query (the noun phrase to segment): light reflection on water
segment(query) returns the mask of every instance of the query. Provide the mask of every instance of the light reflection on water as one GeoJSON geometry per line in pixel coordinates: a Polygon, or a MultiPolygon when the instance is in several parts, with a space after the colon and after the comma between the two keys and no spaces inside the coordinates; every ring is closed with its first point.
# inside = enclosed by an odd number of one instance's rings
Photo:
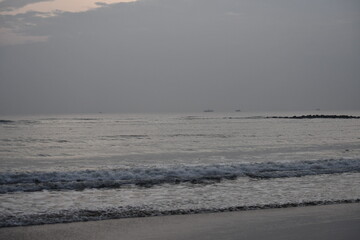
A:
{"type": "Polygon", "coordinates": [[[118,189],[87,189],[83,191],[45,191],[28,193],[24,192],[0,195],[1,209],[3,215],[54,213],[64,210],[89,209],[96,210],[121,206],[141,207],[145,209],[167,210],[182,209],[216,209],[237,206],[249,206],[271,204],[298,203],[313,201],[333,201],[347,199],[360,199],[360,173],[346,173],[344,174],[307,176],[299,178],[282,178],[267,180],[252,180],[248,178],[241,178],[234,180],[225,180],[215,184],[192,184],[188,183],[178,184],[165,184],[147,188],[131,186],[118,189]]]}
{"type": "MultiPolygon", "coordinates": [[[[188,176],[187,166],[209,166],[215,164],[227,166],[245,163],[315,161],[336,159],[350,162],[359,161],[360,152],[359,119],[268,119],[263,117],[277,115],[273,113],[263,114],[239,113],[201,113],[197,114],[113,114],[44,116],[8,117],[1,117],[0,126],[0,174],[12,172],[34,176],[35,172],[49,172],[58,171],[66,173],[78,171],[110,172],[114,169],[156,168],[167,169],[177,166],[183,176],[188,176]]],[[[91,213],[95,220],[100,219],[104,209],[129,209],[137,213],[137,209],[162,211],[188,209],[216,209],[237,206],[245,206],[322,201],[360,200],[360,174],[351,170],[344,173],[324,174],[319,173],[311,176],[259,179],[242,176],[235,179],[201,184],[187,182],[158,184],[150,187],[144,187],[131,185],[120,188],[88,188],[77,191],[65,188],[54,191],[7,192],[0,195],[0,219],[8,219],[11,224],[23,224],[23,220],[27,218],[27,224],[37,224],[40,222],[31,222],[33,217],[43,223],[65,217],[69,221],[77,221],[81,218],[73,218],[74,212],[88,209],[98,211],[95,215],[91,213]],[[25,218],[17,219],[18,215],[25,218]],[[53,213],[55,217],[47,215],[53,213]]],[[[30,183],[37,186],[41,179],[30,183]]],[[[289,117],[295,113],[286,113],[289,117]]],[[[275,170],[271,167],[265,171],[275,170]]]]}
{"type": "Polygon", "coordinates": [[[221,113],[215,114],[198,114],[197,116],[169,114],[159,115],[108,115],[104,114],[83,116],[79,115],[47,116],[10,119],[14,122],[0,124],[0,167],[4,170],[19,170],[23,168],[27,170],[47,170],[51,167],[57,168],[77,169],[149,165],[234,163],[243,162],[309,160],[353,158],[360,156],[360,141],[358,131],[360,124],[358,119],[337,120],[307,119],[298,120],[288,119],[249,119],[249,114],[221,113]]]}

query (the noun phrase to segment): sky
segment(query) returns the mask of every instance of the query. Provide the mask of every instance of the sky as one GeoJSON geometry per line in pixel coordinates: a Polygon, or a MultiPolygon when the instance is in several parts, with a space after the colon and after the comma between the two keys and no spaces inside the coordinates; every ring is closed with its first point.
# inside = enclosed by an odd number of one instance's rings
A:
{"type": "Polygon", "coordinates": [[[360,110],[360,1],[356,0],[157,0],[81,0],[77,1],[63,0],[0,0],[0,114],[80,113],[198,112],[208,108],[217,111],[299,111],[320,109],[325,110],[360,110]]]}

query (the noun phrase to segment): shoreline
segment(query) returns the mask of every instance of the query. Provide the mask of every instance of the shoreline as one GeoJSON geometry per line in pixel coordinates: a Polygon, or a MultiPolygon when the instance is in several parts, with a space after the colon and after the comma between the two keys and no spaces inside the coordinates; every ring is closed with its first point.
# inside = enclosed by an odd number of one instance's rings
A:
{"type": "Polygon", "coordinates": [[[245,205],[211,209],[213,208],[186,209],[162,210],[148,209],[144,209],[140,207],[119,208],[96,210],[88,210],[84,209],[76,211],[63,211],[56,213],[46,214],[48,213],[30,215],[18,216],[7,218],[0,218],[0,229],[8,227],[33,226],[67,223],[88,222],[93,221],[114,220],[118,219],[139,218],[154,217],[183,215],[206,214],[217,213],[238,212],[259,210],[272,209],[281,209],[312,206],[322,206],[340,204],[360,203],[360,198],[355,199],[333,200],[311,201],[296,203],[284,203],[280,204],[278,203],[259,205],[253,205],[247,206],[245,205]],[[15,220],[17,224],[13,224],[15,220]],[[20,221],[21,225],[17,225],[20,221]]]}
{"type": "Polygon", "coordinates": [[[0,228],[0,239],[56,239],[83,240],[102,239],[106,240],[119,239],[208,239],[304,239],[357,239],[360,234],[360,203],[356,203],[343,203],[327,205],[307,206],[265,209],[246,211],[207,213],[147,217],[137,218],[126,218],[109,220],[52,224],[0,228]]]}

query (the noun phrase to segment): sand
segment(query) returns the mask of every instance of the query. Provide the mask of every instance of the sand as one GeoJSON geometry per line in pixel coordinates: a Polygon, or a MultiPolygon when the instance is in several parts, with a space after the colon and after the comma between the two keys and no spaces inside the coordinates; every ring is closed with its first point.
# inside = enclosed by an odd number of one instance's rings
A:
{"type": "Polygon", "coordinates": [[[268,239],[273,240],[312,239],[321,240],[360,239],[360,202],[351,204],[341,204],[322,206],[301,207],[281,209],[274,209],[219,213],[139,218],[135,218],[73,223],[22,227],[0,228],[0,239],[48,239],[91,240],[100,239],[104,240],[119,239],[130,240],[143,239],[196,239],[201,240],[224,239],[228,240],[233,239],[268,239]]]}

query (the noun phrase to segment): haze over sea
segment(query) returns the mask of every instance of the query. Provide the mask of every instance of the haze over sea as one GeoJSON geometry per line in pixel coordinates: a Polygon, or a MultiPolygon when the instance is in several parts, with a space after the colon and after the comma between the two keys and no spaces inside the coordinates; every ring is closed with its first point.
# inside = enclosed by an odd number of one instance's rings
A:
{"type": "MultiPolygon", "coordinates": [[[[269,116],[288,116],[308,114],[319,114],[319,112],[282,112],[255,113],[239,112],[225,113],[211,112],[207,113],[171,114],[115,114],[3,116],[0,121],[0,227],[10,226],[106,219],[128,217],[226,211],[306,205],[315,205],[345,202],[358,202],[360,198],[360,119],[336,119],[328,118],[301,119],[265,118],[269,116]]],[[[360,112],[320,112],[327,114],[360,116],[360,112]]]]}

